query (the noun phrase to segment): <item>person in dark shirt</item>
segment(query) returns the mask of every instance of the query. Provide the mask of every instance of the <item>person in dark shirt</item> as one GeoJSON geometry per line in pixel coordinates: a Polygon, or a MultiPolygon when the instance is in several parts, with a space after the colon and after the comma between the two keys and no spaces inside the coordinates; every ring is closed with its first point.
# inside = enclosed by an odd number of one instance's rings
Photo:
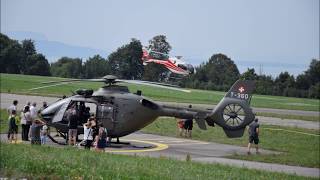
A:
{"type": "Polygon", "coordinates": [[[251,144],[254,143],[256,147],[256,153],[259,154],[259,145],[258,147],[259,141],[259,126],[258,119],[256,118],[253,123],[252,122],[249,126],[249,138],[248,149],[247,154],[251,154],[250,150],[251,148],[251,144]]]}
{"type": "Polygon", "coordinates": [[[192,138],[193,121],[193,119],[189,118],[191,119],[186,119],[184,122],[185,136],[185,137],[190,138],[192,138]]]}
{"type": "Polygon", "coordinates": [[[68,141],[69,145],[75,145],[76,141],[77,133],[78,120],[78,116],[77,111],[75,105],[72,105],[70,109],[69,109],[67,113],[68,113],[67,118],[69,122],[68,125],[68,130],[69,128],[68,135],[68,141]]]}

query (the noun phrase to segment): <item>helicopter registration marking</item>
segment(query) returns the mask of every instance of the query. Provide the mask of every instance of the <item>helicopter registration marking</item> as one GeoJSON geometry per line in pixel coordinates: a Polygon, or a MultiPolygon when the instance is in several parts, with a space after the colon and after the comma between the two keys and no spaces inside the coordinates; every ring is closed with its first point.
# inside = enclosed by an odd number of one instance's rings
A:
{"type": "Polygon", "coordinates": [[[122,153],[121,152],[127,153],[134,152],[132,153],[137,152],[146,152],[159,151],[164,150],[168,148],[168,145],[154,142],[138,140],[125,139],[125,140],[133,142],[136,142],[150,144],[155,146],[154,148],[142,149],[137,149],[121,150],[106,150],[106,152],[118,152],[122,153]]]}
{"type": "Polygon", "coordinates": [[[249,97],[249,94],[245,94],[241,93],[231,92],[230,96],[231,94],[231,97],[241,99],[245,99],[246,101],[249,97]]]}

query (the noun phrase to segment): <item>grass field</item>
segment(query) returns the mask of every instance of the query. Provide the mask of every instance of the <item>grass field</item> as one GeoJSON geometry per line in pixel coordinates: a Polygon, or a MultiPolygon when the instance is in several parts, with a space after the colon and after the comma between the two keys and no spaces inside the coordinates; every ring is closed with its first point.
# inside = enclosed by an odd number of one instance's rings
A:
{"type": "MultiPolygon", "coordinates": [[[[259,155],[245,156],[236,154],[229,158],[244,159],[265,162],[276,163],[299,166],[314,167],[320,168],[320,150],[319,146],[320,142],[319,130],[311,130],[292,128],[287,128],[275,126],[261,125],[260,127],[261,131],[260,138],[260,148],[283,152],[281,155],[259,155]],[[298,132],[305,133],[309,133],[312,135],[301,134],[298,132]],[[284,129],[280,131],[276,129],[284,129]]],[[[195,122],[194,124],[193,139],[205,141],[236,145],[242,146],[246,147],[248,142],[248,133],[245,133],[243,137],[233,139],[227,138],[221,127],[210,127],[205,131],[199,129],[195,122]]],[[[161,118],[143,129],[142,130],[143,132],[168,136],[176,136],[177,132],[176,125],[176,121],[172,118],[161,118]]]]}
{"type": "Polygon", "coordinates": [[[179,161],[165,158],[154,158],[101,153],[71,148],[64,148],[64,149],[45,146],[34,146],[22,144],[7,144],[1,143],[0,177],[7,177],[17,179],[23,178],[32,179],[122,179],[202,179],[312,179],[310,178],[301,177],[279,173],[274,173],[247,169],[215,164],[205,164],[179,161]]]}
{"type": "MultiPolygon", "coordinates": [[[[29,89],[36,87],[43,86],[42,82],[60,80],[64,80],[64,78],[24,75],[4,74],[0,74],[1,78],[1,87],[0,91],[4,93],[30,94],[34,94],[48,96],[53,96],[72,95],[71,91],[81,88],[91,88],[95,90],[104,85],[101,83],[84,82],[65,85],[30,91],[29,89]]],[[[224,96],[225,92],[211,91],[198,90],[194,90],[193,89],[191,93],[187,93],[159,88],[144,86],[128,85],[131,92],[136,92],[138,89],[142,91],[144,96],[149,97],[154,100],[166,101],[185,102],[192,103],[213,104],[217,104],[221,99],[224,96]]],[[[317,99],[292,98],[286,97],[274,96],[254,95],[251,102],[253,107],[275,108],[280,109],[304,110],[311,111],[319,111],[319,100],[317,99]]]]}

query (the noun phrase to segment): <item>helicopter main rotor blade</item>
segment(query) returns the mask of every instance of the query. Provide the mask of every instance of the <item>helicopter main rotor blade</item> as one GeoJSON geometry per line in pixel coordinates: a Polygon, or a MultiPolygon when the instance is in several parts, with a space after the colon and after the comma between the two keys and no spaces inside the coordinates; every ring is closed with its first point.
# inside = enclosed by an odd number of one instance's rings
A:
{"type": "Polygon", "coordinates": [[[51,87],[62,85],[68,84],[73,82],[62,82],[60,83],[51,85],[43,86],[38,87],[29,89],[30,91],[35,90],[46,88],[51,87]]]}
{"type": "Polygon", "coordinates": [[[73,82],[84,81],[99,82],[104,82],[107,80],[103,79],[70,79],[68,80],[54,81],[43,82],[42,84],[50,84],[54,83],[69,82],[73,82]]]}
{"type": "Polygon", "coordinates": [[[175,85],[166,84],[162,83],[151,82],[147,81],[133,80],[125,80],[119,79],[121,80],[117,80],[117,82],[123,82],[132,84],[145,85],[150,86],[163,88],[179,91],[190,93],[191,92],[190,90],[182,89],[175,85]]]}

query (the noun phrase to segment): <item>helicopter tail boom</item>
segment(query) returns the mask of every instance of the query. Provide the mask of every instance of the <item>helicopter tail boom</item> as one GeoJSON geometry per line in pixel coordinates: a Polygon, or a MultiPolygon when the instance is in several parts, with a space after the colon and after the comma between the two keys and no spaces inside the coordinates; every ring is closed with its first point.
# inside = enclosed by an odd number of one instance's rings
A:
{"type": "Polygon", "coordinates": [[[210,126],[214,126],[215,123],[222,127],[228,137],[233,138],[239,137],[243,136],[244,131],[246,126],[254,120],[255,116],[250,107],[250,103],[253,91],[255,87],[254,81],[242,80],[238,80],[234,84],[212,112],[206,119],[207,124],[210,126]]]}

